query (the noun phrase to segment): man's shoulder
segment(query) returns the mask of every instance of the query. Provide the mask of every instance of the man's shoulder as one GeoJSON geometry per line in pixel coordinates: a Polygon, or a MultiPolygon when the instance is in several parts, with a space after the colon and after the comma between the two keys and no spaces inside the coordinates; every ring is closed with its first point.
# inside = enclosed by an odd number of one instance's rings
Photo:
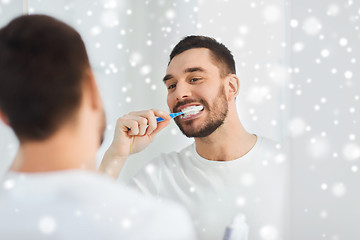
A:
{"type": "Polygon", "coordinates": [[[260,135],[257,135],[257,143],[255,144],[259,144],[260,149],[264,151],[272,151],[276,152],[281,146],[280,142],[277,141],[260,135]]]}
{"type": "Polygon", "coordinates": [[[178,208],[178,206],[169,201],[165,201],[160,204],[157,198],[150,196],[145,196],[137,191],[119,182],[114,181],[109,177],[105,175],[88,171],[83,171],[73,170],[62,173],[48,174],[34,174],[28,175],[11,173],[4,177],[5,183],[13,181],[14,186],[3,192],[0,198],[0,202],[11,204],[11,201],[16,201],[20,206],[28,204],[27,197],[44,196],[38,203],[33,203],[34,206],[39,206],[41,203],[44,208],[56,205],[60,207],[80,206],[84,209],[101,210],[104,214],[109,208],[113,212],[119,213],[125,209],[136,208],[144,212],[155,212],[159,211],[165,213],[172,208],[178,208]],[[62,201],[57,200],[56,196],[64,196],[62,201]],[[18,195],[24,197],[19,199],[18,195]],[[103,208],[105,203],[107,208],[103,208]]]}
{"type": "MultiPolygon", "coordinates": [[[[135,229],[143,229],[145,234],[133,239],[146,239],[145,233],[153,235],[148,235],[149,239],[164,239],[164,236],[171,236],[171,234],[160,229],[163,227],[168,228],[174,231],[184,231],[183,235],[192,236],[192,232],[189,217],[183,207],[175,203],[164,200],[160,201],[154,197],[146,196],[103,175],[90,172],[80,171],[73,171],[69,173],[54,174],[45,176],[35,176],[9,175],[15,182],[14,186],[5,193],[0,196],[0,212],[9,213],[5,215],[12,216],[8,223],[23,222],[27,222],[36,212],[51,212],[52,216],[67,226],[68,216],[69,211],[74,211],[75,216],[81,217],[81,221],[75,221],[72,225],[81,228],[85,226],[89,227],[91,234],[98,234],[102,235],[110,233],[121,238],[126,238],[129,234],[138,235],[129,229],[125,231],[118,227],[112,227],[109,221],[104,221],[111,218],[113,222],[123,223],[125,228],[131,225],[135,229]],[[22,210],[22,215],[28,218],[20,219],[16,218],[14,214],[11,214],[14,208],[18,208],[22,210]],[[174,219],[180,219],[181,226],[177,227],[170,223],[174,219]],[[42,180],[48,181],[41,186],[34,188],[34,184],[41,183],[42,180]],[[41,199],[37,198],[41,193],[41,199]],[[39,200],[32,201],[34,198],[39,200]]],[[[0,224],[0,229],[6,225],[0,224]]]]}
{"type": "Polygon", "coordinates": [[[261,157],[262,160],[266,159],[270,162],[268,163],[273,163],[280,168],[283,167],[283,170],[286,170],[287,165],[287,149],[288,147],[286,142],[282,141],[278,141],[268,138],[260,136],[258,136],[258,143],[257,141],[258,146],[256,151],[257,155],[255,155],[261,157]]]}

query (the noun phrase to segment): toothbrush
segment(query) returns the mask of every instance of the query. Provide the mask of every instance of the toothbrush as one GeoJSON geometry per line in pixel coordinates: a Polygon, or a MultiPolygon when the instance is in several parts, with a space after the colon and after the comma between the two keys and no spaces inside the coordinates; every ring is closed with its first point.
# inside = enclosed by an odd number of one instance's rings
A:
{"type": "MultiPolygon", "coordinates": [[[[184,111],[179,112],[175,113],[170,113],[171,118],[174,118],[183,114],[189,113],[192,112],[197,113],[201,111],[205,107],[201,106],[193,106],[188,108],[184,111]]],[[[155,120],[158,122],[164,121],[164,119],[160,117],[159,117],[155,120]]]]}
{"type": "MultiPolygon", "coordinates": [[[[183,111],[176,113],[170,113],[171,118],[174,118],[183,114],[190,113],[190,112],[194,112],[195,114],[203,110],[204,107],[202,106],[191,106],[193,107],[189,107],[184,111],[183,111]]],[[[164,119],[160,117],[157,117],[156,119],[157,123],[160,122],[164,121],[164,119]]],[[[128,130],[131,130],[131,128],[128,128],[128,130]]]]}

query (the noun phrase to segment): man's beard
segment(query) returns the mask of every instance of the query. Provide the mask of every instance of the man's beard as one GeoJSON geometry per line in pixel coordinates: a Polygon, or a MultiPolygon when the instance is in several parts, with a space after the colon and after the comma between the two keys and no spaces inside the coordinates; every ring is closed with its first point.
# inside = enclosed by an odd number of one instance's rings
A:
{"type": "MultiPolygon", "coordinates": [[[[209,136],[211,134],[223,124],[228,112],[228,105],[225,93],[224,87],[220,87],[218,95],[214,100],[214,104],[211,108],[208,103],[201,98],[198,102],[204,106],[204,110],[208,110],[208,115],[207,120],[203,123],[201,127],[194,129],[187,129],[183,126],[190,126],[196,119],[186,121],[182,121],[178,118],[174,118],[176,123],[183,134],[188,137],[194,137],[201,138],[209,136]]],[[[192,100],[190,101],[179,102],[175,108],[176,110],[179,106],[187,104],[196,101],[192,100]]]]}

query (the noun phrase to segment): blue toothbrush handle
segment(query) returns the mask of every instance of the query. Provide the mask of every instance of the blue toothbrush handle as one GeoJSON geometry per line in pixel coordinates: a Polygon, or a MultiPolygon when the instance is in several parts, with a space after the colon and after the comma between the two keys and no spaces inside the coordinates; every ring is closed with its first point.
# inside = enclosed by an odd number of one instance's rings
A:
{"type": "MultiPolygon", "coordinates": [[[[182,114],[183,114],[183,112],[180,112],[176,113],[171,113],[169,114],[171,118],[174,118],[182,114]]],[[[160,117],[157,117],[156,119],[157,123],[160,122],[164,121],[164,119],[160,117]]],[[[131,130],[129,127],[128,130],[131,130]]]]}
{"type": "MultiPolygon", "coordinates": [[[[168,114],[172,117],[170,118],[173,118],[178,116],[184,113],[180,112],[177,112],[179,113],[172,113],[168,114]]],[[[159,117],[155,120],[158,122],[164,121],[164,119],[160,117],[159,117]]]]}

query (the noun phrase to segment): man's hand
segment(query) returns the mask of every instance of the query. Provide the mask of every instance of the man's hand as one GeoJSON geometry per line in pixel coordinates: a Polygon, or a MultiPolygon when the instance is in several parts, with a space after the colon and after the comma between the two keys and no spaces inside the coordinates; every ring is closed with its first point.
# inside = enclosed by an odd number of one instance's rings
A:
{"type": "Polygon", "coordinates": [[[168,113],[155,109],[145,111],[133,112],[121,117],[117,120],[113,142],[105,154],[101,164],[99,170],[115,178],[119,176],[122,167],[126,160],[130,155],[141,151],[147,147],[153,140],[157,133],[167,126],[169,125],[171,117],[168,113]],[[157,117],[161,117],[165,120],[157,124],[156,120],[157,117]]]}

